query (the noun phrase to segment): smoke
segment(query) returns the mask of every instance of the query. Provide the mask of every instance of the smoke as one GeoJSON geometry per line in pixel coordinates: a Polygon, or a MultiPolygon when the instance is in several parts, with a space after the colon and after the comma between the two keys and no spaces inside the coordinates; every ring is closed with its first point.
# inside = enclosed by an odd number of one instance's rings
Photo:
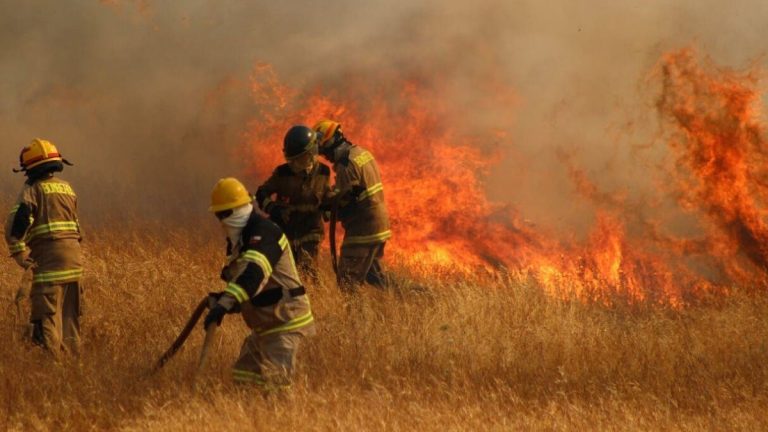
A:
{"type": "Polygon", "coordinates": [[[21,147],[35,136],[51,139],[76,166],[63,173],[80,192],[83,220],[97,221],[124,214],[161,219],[193,220],[204,215],[208,194],[215,179],[244,172],[235,153],[257,109],[249,91],[249,78],[256,62],[270,63],[281,78],[296,89],[316,85],[342,92],[347,79],[367,80],[374,89],[388,88],[392,77],[406,75],[447,83],[448,98],[466,112],[464,129],[497,131],[498,139],[487,145],[502,149],[507,156],[487,181],[491,198],[515,204],[526,217],[538,223],[580,228],[591,222],[590,207],[574,204],[570,170],[562,162],[563,151],[601,188],[626,189],[638,196],[653,185],[646,172],[657,159],[652,150],[636,150],[653,139],[656,128],[651,100],[657,91],[642,83],[663,51],[693,42],[719,62],[739,66],[763,53],[768,6],[762,2],[689,1],[659,0],[651,2],[557,1],[403,1],[359,2],[350,0],[271,2],[194,0],[183,2],[38,0],[22,2],[0,0],[0,160],[7,169],[0,177],[0,185],[8,195],[15,194],[22,178],[11,173],[21,147]]]}

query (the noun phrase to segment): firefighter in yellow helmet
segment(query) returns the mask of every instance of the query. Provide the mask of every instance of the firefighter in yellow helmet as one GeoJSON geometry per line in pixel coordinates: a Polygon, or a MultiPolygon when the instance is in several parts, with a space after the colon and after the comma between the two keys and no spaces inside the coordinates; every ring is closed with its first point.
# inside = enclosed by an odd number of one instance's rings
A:
{"type": "Polygon", "coordinates": [[[243,185],[235,178],[220,179],[213,189],[210,210],[216,215],[226,233],[227,243],[227,260],[220,276],[227,284],[225,290],[211,295],[211,307],[204,321],[205,328],[220,324],[225,314],[240,312],[251,333],[244,341],[239,357],[233,368],[233,378],[236,382],[257,384],[266,391],[289,385],[295,364],[297,351],[303,338],[315,332],[313,318],[308,297],[299,277],[288,240],[279,227],[252,205],[250,196],[243,185]]]}
{"type": "Polygon", "coordinates": [[[324,237],[323,212],[320,207],[329,191],[330,171],[328,166],[317,161],[317,151],[316,133],[305,125],[296,125],[289,129],[284,138],[283,151],[286,163],[277,167],[269,178],[257,189],[256,200],[259,207],[270,215],[270,219],[283,229],[291,245],[297,264],[302,271],[313,280],[317,278],[317,258],[319,246],[324,237]]]}
{"type": "Polygon", "coordinates": [[[82,236],[77,211],[77,196],[69,183],[54,176],[55,172],[62,172],[64,164],[70,165],[51,142],[41,139],[34,139],[30,144],[22,149],[20,156],[20,169],[13,171],[25,173],[27,179],[15,204],[7,218],[5,226],[5,239],[11,255],[18,265],[33,272],[32,287],[30,294],[32,334],[33,342],[44,347],[57,357],[64,353],[78,355],[80,342],[81,286],[79,282],[83,272],[80,243],[82,236]]]}
{"type": "Polygon", "coordinates": [[[382,181],[378,166],[371,152],[348,141],[343,134],[339,123],[331,120],[321,120],[313,127],[318,135],[319,152],[332,163],[336,178],[336,183],[332,191],[338,204],[338,218],[344,229],[344,235],[338,267],[338,275],[341,289],[347,292],[352,291],[364,281],[378,287],[383,287],[386,283],[380,263],[386,242],[392,235],[384,198],[382,181]]]}

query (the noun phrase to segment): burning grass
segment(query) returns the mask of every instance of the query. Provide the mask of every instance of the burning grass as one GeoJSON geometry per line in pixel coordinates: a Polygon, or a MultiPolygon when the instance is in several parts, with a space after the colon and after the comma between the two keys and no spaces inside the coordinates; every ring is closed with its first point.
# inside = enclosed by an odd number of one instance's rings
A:
{"type": "MultiPolygon", "coordinates": [[[[412,262],[433,264],[469,274],[481,269],[494,272],[501,266],[542,286],[549,295],[614,305],[616,299],[682,308],[707,297],[727,295],[732,285],[749,286],[759,291],[765,288],[768,233],[765,217],[768,142],[760,110],[759,68],[736,70],[718,65],[693,49],[683,49],[663,55],[649,77],[656,96],[656,109],[662,132],[658,144],[668,159],[668,170],[640,173],[660,184],[651,197],[635,197],[621,190],[601,190],[585,172],[564,156],[575,194],[552,197],[553,201],[586,200],[594,212],[594,224],[583,239],[526,222],[516,208],[491,201],[485,195],[485,176],[501,158],[499,143],[509,141],[508,134],[472,125],[465,107],[450,103],[449,84],[433,74],[404,70],[384,89],[371,85],[369,80],[349,77],[342,89],[321,84],[304,92],[284,85],[269,66],[260,65],[253,71],[252,92],[259,109],[241,153],[255,182],[264,178],[280,160],[275,144],[281,142],[286,124],[314,122],[326,116],[340,121],[349,139],[373,152],[381,168],[385,194],[395,235],[387,248],[412,258],[412,262]],[[668,222],[685,216],[694,233],[682,234],[668,222]]],[[[513,89],[500,84],[477,90],[477,99],[505,100],[501,107],[512,111],[513,89]]],[[[514,188],[520,173],[506,173],[505,181],[514,188]]]]}
{"type": "MultiPolygon", "coordinates": [[[[537,285],[497,275],[460,280],[447,276],[430,285],[425,275],[389,262],[399,281],[391,293],[365,291],[347,306],[333,285],[326,261],[321,283],[309,287],[318,324],[318,335],[306,343],[295,388],[284,396],[265,399],[248,389],[233,386],[227,368],[235,358],[246,329],[238,317],[227,317],[208,370],[208,375],[195,390],[190,383],[203,333],[197,330],[184,350],[156,377],[145,374],[173,338],[198,300],[207,292],[222,288],[217,278],[221,256],[217,231],[204,232],[147,233],[136,230],[90,232],[87,241],[86,314],[84,320],[84,353],[81,366],[55,366],[37,351],[12,342],[13,314],[3,314],[0,323],[4,343],[0,348],[0,428],[15,430],[235,430],[240,428],[266,430],[372,430],[604,429],[765,430],[768,426],[768,320],[768,300],[736,293],[717,304],[676,310],[662,307],[603,306],[551,298],[537,285]]],[[[11,260],[0,261],[3,300],[11,298],[20,277],[11,260]]]]}

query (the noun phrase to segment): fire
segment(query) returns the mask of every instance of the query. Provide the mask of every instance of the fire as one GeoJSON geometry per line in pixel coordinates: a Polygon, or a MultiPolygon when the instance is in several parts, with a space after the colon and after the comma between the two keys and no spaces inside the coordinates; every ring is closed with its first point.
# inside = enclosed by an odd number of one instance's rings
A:
{"type": "MultiPolygon", "coordinates": [[[[245,153],[250,176],[256,181],[264,179],[282,161],[279,149],[286,129],[296,123],[312,124],[323,117],[339,120],[350,140],[371,150],[381,167],[394,236],[387,249],[401,261],[416,267],[446,268],[463,274],[504,272],[521,280],[533,280],[551,295],[605,304],[628,303],[649,303],[680,307],[707,292],[723,292],[733,284],[753,284],[764,280],[768,254],[768,229],[763,219],[767,180],[764,136],[756,107],[759,101],[754,76],[697,64],[692,49],[665,55],[656,70],[663,91],[656,107],[669,136],[669,150],[678,163],[670,189],[659,193],[679,197],[680,207],[699,216],[706,229],[696,238],[682,238],[665,234],[657,219],[644,220],[639,229],[635,217],[620,195],[599,191],[579,169],[568,165],[577,193],[595,205],[596,223],[584,242],[558,238],[551,232],[525,223],[516,209],[489,201],[484,192],[484,177],[503,155],[491,145],[499,140],[498,131],[468,134],[461,111],[447,102],[439,83],[404,76],[387,90],[352,80],[340,87],[321,86],[302,92],[284,85],[268,65],[257,65],[252,78],[252,93],[260,110],[250,126],[245,153]],[[691,264],[691,258],[707,263],[705,272],[691,264]]],[[[511,89],[495,89],[494,100],[513,100],[511,89]]]]}
{"type": "Polygon", "coordinates": [[[681,206],[697,211],[700,218],[709,228],[703,240],[708,254],[733,282],[743,284],[763,284],[768,263],[768,227],[765,222],[765,206],[768,190],[765,181],[768,175],[768,147],[759,111],[760,95],[757,90],[756,71],[738,72],[722,69],[716,74],[708,74],[697,62],[693,50],[685,50],[664,56],[660,69],[663,80],[662,94],[658,101],[658,111],[678,128],[669,144],[679,166],[686,168],[678,177],[678,190],[682,192],[679,199],[681,206]]]}

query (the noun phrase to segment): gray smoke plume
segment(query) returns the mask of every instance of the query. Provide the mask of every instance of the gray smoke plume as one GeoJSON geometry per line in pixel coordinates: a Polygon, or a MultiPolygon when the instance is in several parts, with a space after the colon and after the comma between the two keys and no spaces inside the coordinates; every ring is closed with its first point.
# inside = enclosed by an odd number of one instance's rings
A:
{"type": "Polygon", "coordinates": [[[34,137],[50,138],[76,166],[64,172],[80,193],[83,219],[97,220],[123,213],[162,217],[195,218],[204,215],[210,189],[216,179],[241,171],[235,153],[256,107],[249,94],[249,75],[256,62],[270,63],[285,82],[298,88],[320,83],[343,88],[342,72],[356,71],[381,86],[390,77],[412,69],[451,82],[449,98],[467,109],[468,127],[491,128],[509,132],[501,143],[509,154],[488,181],[491,198],[516,205],[527,218],[545,224],[582,226],[589,218],[588,206],[574,206],[571,182],[558,154],[564,152],[602,187],[625,188],[638,193],[653,185],[644,175],[653,156],[633,149],[652,140],[655,127],[651,100],[655,93],[644,80],[663,51],[694,43],[720,63],[739,67],[764,52],[768,3],[756,1],[563,1],[354,1],[350,0],[265,2],[194,0],[179,2],[141,1],[0,0],[0,167],[0,185],[6,196],[14,195],[23,179],[11,173],[21,147],[34,137]],[[489,78],[516,91],[514,102],[487,104],[489,78]]]}

